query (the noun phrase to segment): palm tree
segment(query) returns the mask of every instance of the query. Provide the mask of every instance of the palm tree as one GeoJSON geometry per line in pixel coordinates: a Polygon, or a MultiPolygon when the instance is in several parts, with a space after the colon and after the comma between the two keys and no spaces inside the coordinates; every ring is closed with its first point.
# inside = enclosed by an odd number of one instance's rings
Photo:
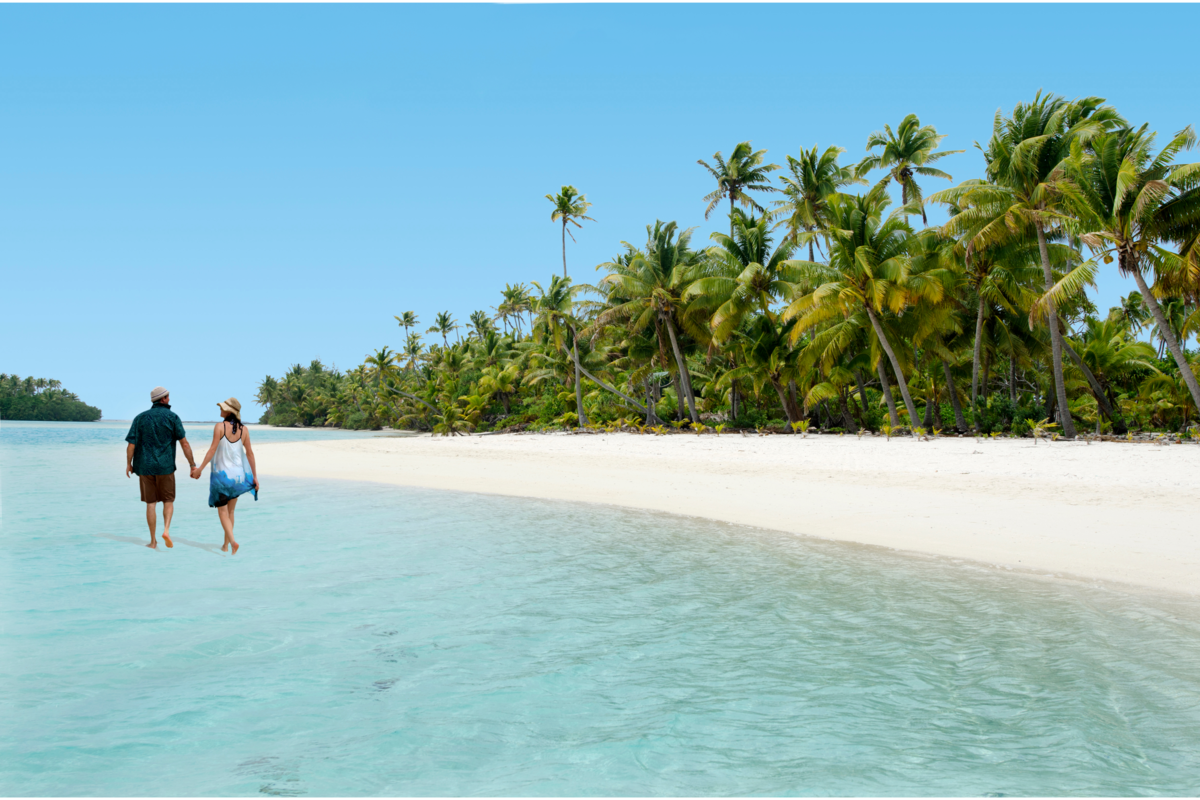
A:
{"type": "Polygon", "coordinates": [[[385,346],[366,357],[364,362],[367,367],[368,373],[373,379],[377,388],[397,374],[396,365],[397,354],[385,346]]]}
{"type": "Polygon", "coordinates": [[[534,330],[535,341],[543,341],[548,338],[553,342],[555,350],[570,354],[574,371],[574,382],[578,422],[580,427],[587,426],[587,418],[584,410],[581,380],[585,376],[603,389],[623,399],[641,412],[646,413],[645,407],[582,366],[579,348],[581,320],[575,315],[576,295],[591,288],[583,285],[572,286],[569,278],[561,279],[554,275],[545,289],[536,282],[532,282],[540,294],[535,305],[537,323],[534,330]],[[571,347],[568,351],[566,340],[569,335],[571,347]]]}
{"type": "MultiPolygon", "coordinates": [[[[816,145],[809,151],[802,150],[799,159],[787,156],[789,175],[782,176],[784,198],[775,202],[771,218],[782,218],[779,224],[786,224],[792,241],[798,243],[801,232],[818,233],[824,230],[826,198],[847,186],[866,182],[855,175],[853,168],[838,165],[838,156],[846,151],[842,148],[830,146],[820,154],[816,145]]],[[[809,261],[815,261],[813,237],[808,239],[809,261]]]]}
{"type": "Polygon", "coordinates": [[[938,134],[935,127],[930,125],[922,126],[916,114],[909,114],[901,122],[895,132],[885,123],[884,130],[872,133],[868,140],[866,149],[883,148],[880,152],[864,157],[857,167],[857,175],[861,176],[874,169],[888,169],[887,173],[876,186],[885,187],[894,180],[900,185],[903,206],[912,202],[920,204],[923,224],[927,224],[921,190],[915,179],[916,175],[937,177],[952,180],[950,175],[929,165],[948,155],[965,152],[961,150],[935,152],[935,148],[946,136],[938,134]]]}
{"type": "Polygon", "coordinates": [[[993,219],[976,235],[982,245],[1032,234],[1038,243],[1046,302],[1042,305],[1051,339],[1053,377],[1063,435],[1070,440],[1077,435],[1070,415],[1062,364],[1063,345],[1054,299],[1055,281],[1046,234],[1075,224],[1071,209],[1078,190],[1065,170],[1073,147],[1083,146],[1090,138],[1124,122],[1113,108],[1103,105],[1103,98],[1088,97],[1072,101],[1039,91],[1032,102],[1016,104],[1010,118],[997,111],[991,139],[984,153],[988,182],[977,184],[963,195],[963,204],[975,210],[966,213],[993,219]]]}
{"type": "Polygon", "coordinates": [[[489,331],[494,332],[495,328],[489,316],[483,310],[477,310],[470,315],[470,320],[471,332],[469,335],[479,340],[483,339],[489,331]]]}
{"type": "Polygon", "coordinates": [[[605,325],[615,320],[628,321],[630,333],[639,333],[653,326],[659,345],[661,362],[665,367],[669,362],[666,345],[669,340],[684,397],[693,423],[699,422],[694,393],[686,361],[680,346],[677,326],[690,324],[685,315],[686,305],[681,298],[697,262],[697,254],[689,248],[692,228],[679,233],[676,241],[677,223],[656,221],[655,226],[647,226],[648,242],[644,253],[626,244],[630,257],[599,265],[610,273],[600,281],[599,288],[607,294],[611,306],[597,317],[597,325],[605,325]]]}
{"type": "Polygon", "coordinates": [[[717,244],[707,255],[697,279],[688,288],[684,297],[712,310],[711,325],[715,339],[719,342],[727,340],[749,314],[755,311],[774,319],[771,306],[787,295],[797,277],[794,264],[788,261],[797,246],[787,238],[772,250],[770,227],[766,218],[757,219],[736,210],[734,222],[735,235],[730,236],[717,232],[710,236],[717,244]]]}
{"type": "MultiPolygon", "coordinates": [[[[1143,372],[1158,373],[1154,363],[1154,350],[1149,344],[1132,339],[1122,320],[1087,318],[1084,323],[1084,327],[1077,351],[1080,357],[1080,367],[1087,370],[1096,384],[1091,388],[1098,405],[1119,406],[1114,390],[1119,383],[1143,372]]],[[[1114,432],[1123,433],[1114,426],[1114,432]]],[[[1100,432],[1098,415],[1097,431],[1100,432]]]]}
{"type": "Polygon", "coordinates": [[[789,424],[798,422],[804,417],[795,397],[795,387],[802,374],[800,363],[801,349],[794,347],[789,340],[793,327],[790,323],[782,323],[772,315],[758,314],[735,334],[740,341],[743,356],[742,365],[727,372],[723,378],[726,383],[739,379],[749,380],[756,393],[760,393],[767,383],[774,389],[789,424]]]}
{"type": "Polygon", "coordinates": [[[901,206],[884,220],[881,215],[889,204],[886,193],[878,186],[865,196],[836,195],[828,198],[832,232],[829,265],[812,262],[792,262],[800,272],[798,284],[809,289],[785,308],[783,318],[797,321],[791,334],[794,339],[823,323],[864,310],[874,332],[892,367],[909,415],[910,425],[916,425],[917,416],[902,366],[881,320],[886,309],[896,313],[918,300],[940,301],[943,291],[943,280],[936,269],[914,274],[910,251],[916,243],[912,230],[905,220],[905,208],[901,206]]]}
{"type": "MultiPolygon", "coordinates": [[[[957,237],[948,254],[956,261],[961,260],[961,269],[974,296],[976,308],[976,319],[972,368],[971,400],[977,430],[980,416],[979,401],[980,372],[985,320],[988,314],[1002,311],[1011,314],[1028,313],[1033,299],[1026,288],[1035,285],[1040,274],[1040,251],[1036,241],[1029,238],[989,238],[988,234],[1003,225],[1008,203],[995,203],[987,192],[981,197],[973,191],[978,187],[987,187],[986,182],[972,179],[952,188],[930,196],[929,201],[946,205],[951,216],[940,232],[947,237],[957,237]]],[[[1046,246],[1053,266],[1061,270],[1078,256],[1075,250],[1051,242],[1046,246]]]]}
{"type": "Polygon", "coordinates": [[[535,303],[537,325],[535,337],[542,339],[550,338],[556,350],[567,350],[565,343],[566,337],[570,336],[570,352],[573,362],[577,420],[579,427],[587,426],[582,397],[581,374],[575,330],[574,299],[585,287],[581,286],[572,286],[569,278],[553,276],[545,290],[537,281],[531,282],[540,294],[535,303]]]}
{"type": "MultiPolygon", "coordinates": [[[[562,241],[563,277],[567,278],[567,269],[565,241],[568,232],[568,224],[574,224],[578,229],[582,227],[579,220],[595,221],[585,214],[591,205],[586,199],[586,195],[579,194],[575,187],[568,185],[562,187],[558,194],[544,196],[555,206],[551,216],[552,221],[561,221],[562,229],[562,241]]],[[[570,237],[575,241],[573,232],[570,237]]]]}
{"type": "Polygon", "coordinates": [[[256,394],[256,400],[258,404],[269,409],[271,405],[278,401],[280,396],[280,391],[278,382],[268,374],[260,384],[259,388],[256,394]]]}
{"type": "Polygon", "coordinates": [[[1155,156],[1151,155],[1155,136],[1144,124],[1140,128],[1101,132],[1091,137],[1086,148],[1077,145],[1071,155],[1070,172],[1078,188],[1076,204],[1088,232],[1083,241],[1108,264],[1116,259],[1121,274],[1135,277],[1141,298],[1155,320],[1158,336],[1170,352],[1196,404],[1200,407],[1200,383],[1191,369],[1179,341],[1162,305],[1146,282],[1143,272],[1148,265],[1161,274],[1171,269],[1173,259],[1158,246],[1158,242],[1171,237],[1170,229],[1177,216],[1174,209],[1200,204],[1200,164],[1175,165],[1173,161],[1178,152],[1195,145],[1195,135],[1190,126],[1179,133],[1155,156]]]}
{"type": "Polygon", "coordinates": [[[522,336],[520,326],[521,314],[530,309],[531,303],[527,288],[523,282],[515,285],[506,284],[502,292],[502,301],[499,306],[494,309],[497,313],[495,318],[503,321],[506,331],[511,321],[518,337],[522,336]]]}
{"type": "Polygon", "coordinates": [[[435,317],[435,324],[427,330],[427,333],[439,333],[443,336],[444,346],[448,348],[448,333],[452,331],[457,330],[458,326],[448,310],[444,312],[439,312],[435,317]]]}
{"type": "Polygon", "coordinates": [[[398,316],[394,316],[400,326],[405,329],[406,339],[409,334],[409,328],[418,326],[419,322],[416,312],[410,311],[406,311],[398,316]]]}
{"type": "Polygon", "coordinates": [[[403,353],[406,360],[406,367],[410,372],[414,372],[423,351],[423,345],[420,335],[411,333],[407,335],[403,353]]]}
{"type": "Polygon", "coordinates": [[[746,193],[752,191],[774,192],[776,188],[770,185],[769,173],[779,169],[779,165],[763,163],[766,150],[753,151],[748,141],[736,144],[727,163],[719,151],[713,157],[716,167],[711,166],[703,160],[698,160],[698,164],[706,168],[717,182],[717,189],[702,198],[709,203],[704,213],[706,220],[722,199],[728,199],[730,208],[730,236],[733,236],[733,214],[735,203],[762,212],[763,208],[746,193]]]}

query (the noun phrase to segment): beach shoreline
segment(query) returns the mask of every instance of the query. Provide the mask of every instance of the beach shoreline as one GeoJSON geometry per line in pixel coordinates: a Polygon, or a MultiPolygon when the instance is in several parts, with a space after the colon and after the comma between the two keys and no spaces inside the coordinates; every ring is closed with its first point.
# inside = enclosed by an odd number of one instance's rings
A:
{"type": "Polygon", "coordinates": [[[1195,445],[1062,442],[1035,444],[1031,439],[997,440],[949,437],[923,442],[912,439],[823,435],[795,436],[587,434],[556,433],[456,437],[402,436],[268,444],[257,446],[263,476],[370,482],[420,488],[599,504],[695,517],[990,566],[1053,579],[1110,585],[1114,588],[1195,597],[1200,594],[1200,534],[1195,523],[1200,506],[1189,479],[1200,451],[1195,445]]]}

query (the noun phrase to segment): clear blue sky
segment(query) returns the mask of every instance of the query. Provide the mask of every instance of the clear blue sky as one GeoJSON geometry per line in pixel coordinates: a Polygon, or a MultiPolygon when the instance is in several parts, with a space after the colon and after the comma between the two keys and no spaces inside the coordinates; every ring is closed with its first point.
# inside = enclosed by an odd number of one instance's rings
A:
{"type": "MultiPolygon", "coordinates": [[[[167,384],[184,419],[213,419],[216,401],[235,394],[257,420],[252,398],[260,379],[316,357],[344,369],[355,365],[373,348],[402,343],[393,315],[412,308],[427,328],[436,312],[448,308],[459,318],[496,304],[503,283],[545,279],[560,268],[559,232],[544,195],[569,182],[587,194],[594,218],[568,247],[573,276],[590,282],[623,240],[640,242],[656,217],[695,227],[700,245],[724,219],[702,219],[710,180],[696,162],[747,138],[777,161],[815,143],[842,145],[856,161],[870,132],[913,112],[948,135],[942,147],[969,150],[942,163],[956,180],[979,176],[983,162],[971,143],[986,140],[994,113],[1045,89],[1068,96],[1103,95],[1134,123],[1148,121],[1164,136],[1198,120],[1200,76],[1194,53],[1171,36],[1200,25],[1196,5],[727,5],[0,6],[0,252],[5,302],[0,321],[0,371],[56,378],[117,420],[146,408],[151,386],[167,384]]],[[[1104,309],[1129,287],[1106,271],[1098,300],[1104,309]]]]}

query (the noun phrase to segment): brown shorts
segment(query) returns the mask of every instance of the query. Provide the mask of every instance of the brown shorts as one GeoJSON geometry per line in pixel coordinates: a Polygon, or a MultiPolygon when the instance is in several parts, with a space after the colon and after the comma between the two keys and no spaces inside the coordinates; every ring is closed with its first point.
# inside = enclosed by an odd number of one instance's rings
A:
{"type": "Polygon", "coordinates": [[[142,501],[148,503],[156,503],[160,502],[169,503],[174,501],[176,493],[175,476],[174,473],[166,475],[157,475],[153,476],[147,475],[139,476],[141,496],[142,501]]]}

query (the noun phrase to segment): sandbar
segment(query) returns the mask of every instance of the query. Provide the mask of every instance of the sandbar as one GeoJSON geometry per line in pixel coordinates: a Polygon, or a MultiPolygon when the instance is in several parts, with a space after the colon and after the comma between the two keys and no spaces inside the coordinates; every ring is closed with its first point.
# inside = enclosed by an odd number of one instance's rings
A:
{"type": "Polygon", "coordinates": [[[927,441],[879,436],[714,434],[641,435],[630,433],[556,433],[432,437],[427,435],[263,444],[256,448],[263,475],[372,482],[403,486],[601,504],[699,517],[796,534],[977,563],[1049,577],[1194,596],[1200,594],[1200,502],[1195,471],[1200,455],[1197,444],[1096,443],[945,437],[927,441]]]}

